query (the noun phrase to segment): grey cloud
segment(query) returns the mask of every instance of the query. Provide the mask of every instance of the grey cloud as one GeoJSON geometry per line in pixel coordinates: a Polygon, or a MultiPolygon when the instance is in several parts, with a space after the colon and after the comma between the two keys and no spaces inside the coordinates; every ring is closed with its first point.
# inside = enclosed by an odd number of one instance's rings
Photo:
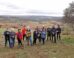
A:
{"type": "Polygon", "coordinates": [[[17,9],[21,9],[19,7],[10,3],[2,2],[0,2],[0,5],[3,6],[8,7],[6,8],[17,9]]]}

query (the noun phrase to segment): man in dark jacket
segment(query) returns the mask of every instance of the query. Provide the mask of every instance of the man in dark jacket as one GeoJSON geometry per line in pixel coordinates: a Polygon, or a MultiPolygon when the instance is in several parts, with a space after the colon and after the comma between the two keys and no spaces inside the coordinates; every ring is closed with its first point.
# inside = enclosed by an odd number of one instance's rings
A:
{"type": "Polygon", "coordinates": [[[39,41],[40,44],[41,42],[41,29],[37,26],[36,30],[37,32],[37,38],[39,41]]]}
{"type": "Polygon", "coordinates": [[[60,37],[61,33],[61,29],[59,25],[58,26],[56,29],[57,33],[57,40],[61,40],[61,35],[60,37]]]}
{"type": "Polygon", "coordinates": [[[41,30],[39,30],[41,29],[37,30],[37,37],[39,41],[40,44],[41,42],[41,30]]]}
{"type": "Polygon", "coordinates": [[[51,41],[51,28],[47,28],[47,41],[49,37],[51,41]]]}
{"type": "Polygon", "coordinates": [[[56,28],[53,26],[51,30],[51,31],[52,40],[51,38],[52,42],[56,43],[56,28]]]}
{"type": "Polygon", "coordinates": [[[10,32],[8,28],[7,28],[4,33],[5,41],[5,48],[7,46],[7,42],[9,42],[10,45],[9,38],[10,40],[10,32]]]}
{"type": "Polygon", "coordinates": [[[36,39],[37,41],[38,35],[36,28],[35,31],[33,33],[33,44],[36,44],[36,39]]]}

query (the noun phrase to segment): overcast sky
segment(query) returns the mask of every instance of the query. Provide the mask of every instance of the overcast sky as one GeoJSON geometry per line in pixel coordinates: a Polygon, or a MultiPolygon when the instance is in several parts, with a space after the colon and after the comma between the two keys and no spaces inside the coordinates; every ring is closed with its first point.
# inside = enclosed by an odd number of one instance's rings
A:
{"type": "Polygon", "coordinates": [[[56,16],[62,16],[63,14],[64,9],[68,7],[69,6],[69,2],[70,3],[73,1],[74,1],[74,0],[4,0],[0,0],[0,15],[43,15],[56,16]]]}

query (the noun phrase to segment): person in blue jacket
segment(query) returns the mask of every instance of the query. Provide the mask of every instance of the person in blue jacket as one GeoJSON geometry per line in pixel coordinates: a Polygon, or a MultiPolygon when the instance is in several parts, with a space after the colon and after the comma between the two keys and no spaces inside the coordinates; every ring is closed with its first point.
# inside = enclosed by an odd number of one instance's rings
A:
{"type": "Polygon", "coordinates": [[[41,37],[43,44],[45,44],[46,34],[46,30],[44,29],[42,29],[41,33],[41,37]]]}
{"type": "Polygon", "coordinates": [[[13,48],[15,43],[15,37],[16,33],[15,33],[13,28],[11,28],[10,35],[10,40],[9,38],[10,42],[10,48],[13,48]]]}

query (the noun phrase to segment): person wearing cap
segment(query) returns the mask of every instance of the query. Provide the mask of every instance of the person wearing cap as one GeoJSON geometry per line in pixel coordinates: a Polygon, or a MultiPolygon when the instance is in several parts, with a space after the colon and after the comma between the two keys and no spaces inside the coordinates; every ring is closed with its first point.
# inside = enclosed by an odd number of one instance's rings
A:
{"type": "Polygon", "coordinates": [[[15,33],[13,28],[11,28],[10,31],[10,48],[13,48],[15,43],[15,37],[16,33],[15,33]]]}

